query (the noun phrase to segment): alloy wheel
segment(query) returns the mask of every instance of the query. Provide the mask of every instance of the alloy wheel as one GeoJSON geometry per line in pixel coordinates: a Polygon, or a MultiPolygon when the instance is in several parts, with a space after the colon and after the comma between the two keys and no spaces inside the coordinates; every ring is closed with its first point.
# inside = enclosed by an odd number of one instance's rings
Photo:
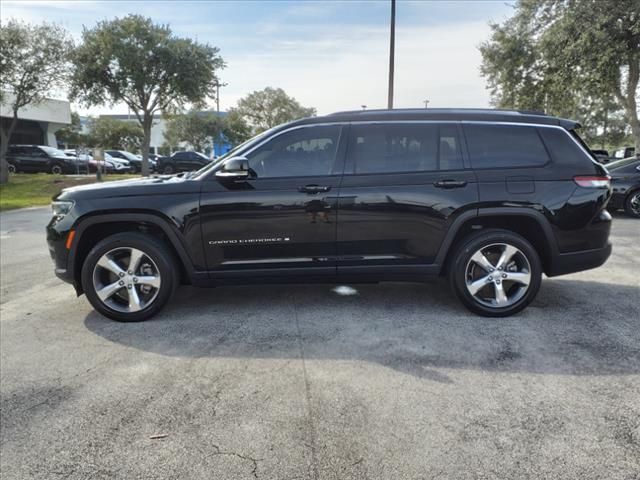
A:
{"type": "Polygon", "coordinates": [[[55,174],[62,174],[62,168],[58,165],[54,165],[51,170],[52,173],[55,174]]]}
{"type": "Polygon", "coordinates": [[[476,302],[491,308],[502,308],[511,306],[524,297],[528,290],[531,282],[531,266],[525,254],[519,249],[509,243],[494,243],[481,248],[475,252],[466,265],[465,276],[466,289],[476,302]]]}
{"type": "Polygon", "coordinates": [[[633,214],[637,216],[640,216],[640,191],[635,193],[634,193],[632,197],[630,198],[629,203],[630,208],[633,214]]]}
{"type": "Polygon", "coordinates": [[[101,256],[94,268],[93,275],[93,286],[97,296],[104,305],[116,311],[124,313],[131,313],[140,311],[151,305],[155,300],[160,290],[161,282],[160,272],[156,264],[149,256],[139,249],[127,247],[120,247],[109,251],[101,256]]]}

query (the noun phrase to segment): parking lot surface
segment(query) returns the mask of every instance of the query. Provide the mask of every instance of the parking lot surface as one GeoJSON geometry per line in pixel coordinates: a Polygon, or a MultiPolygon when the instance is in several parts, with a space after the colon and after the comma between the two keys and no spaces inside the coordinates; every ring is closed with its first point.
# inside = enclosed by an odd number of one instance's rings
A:
{"type": "Polygon", "coordinates": [[[603,268],[544,281],[536,301],[517,317],[489,320],[469,314],[442,283],[353,285],[354,291],[322,285],[224,287],[210,290],[182,287],[169,307],[151,321],[134,324],[113,323],[94,312],[84,297],[76,298],[72,288],[54,277],[43,233],[50,213],[46,208],[3,213],[0,217],[1,271],[0,342],[0,470],[4,479],[85,479],[440,479],[513,478],[582,479],[640,479],[640,221],[615,215],[612,238],[615,252],[603,268]]]}

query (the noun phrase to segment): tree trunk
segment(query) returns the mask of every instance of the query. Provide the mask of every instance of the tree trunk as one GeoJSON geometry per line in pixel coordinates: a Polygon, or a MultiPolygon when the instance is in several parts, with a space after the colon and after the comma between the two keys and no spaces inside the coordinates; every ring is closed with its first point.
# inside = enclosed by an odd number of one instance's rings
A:
{"type": "Polygon", "coordinates": [[[143,121],[143,130],[144,136],[142,148],[142,165],[141,172],[143,176],[147,177],[150,175],[149,154],[150,140],[151,130],[153,119],[153,115],[145,112],[145,115],[143,121]]]}
{"type": "Polygon", "coordinates": [[[12,135],[18,121],[17,114],[17,110],[14,110],[14,114],[8,129],[0,128],[0,184],[4,184],[8,183],[9,179],[8,164],[6,156],[12,135]]]}

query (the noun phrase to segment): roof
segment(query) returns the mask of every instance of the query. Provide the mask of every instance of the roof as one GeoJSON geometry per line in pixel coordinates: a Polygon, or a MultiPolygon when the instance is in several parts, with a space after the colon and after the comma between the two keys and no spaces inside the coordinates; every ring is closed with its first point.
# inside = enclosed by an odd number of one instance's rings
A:
{"type": "Polygon", "coordinates": [[[452,109],[438,108],[423,108],[421,109],[361,110],[337,112],[321,117],[314,117],[301,120],[300,123],[316,123],[337,121],[377,121],[400,120],[438,120],[461,121],[489,121],[557,125],[569,129],[580,128],[579,122],[548,115],[542,112],[515,110],[485,109],[466,109],[456,108],[452,109]]]}

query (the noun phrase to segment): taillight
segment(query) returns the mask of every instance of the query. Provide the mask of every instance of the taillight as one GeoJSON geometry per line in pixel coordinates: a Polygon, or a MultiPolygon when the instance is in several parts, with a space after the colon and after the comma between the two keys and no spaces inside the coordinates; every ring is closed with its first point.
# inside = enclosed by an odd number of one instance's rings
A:
{"type": "Polygon", "coordinates": [[[608,176],[575,176],[574,179],[575,183],[581,187],[590,188],[594,188],[609,187],[611,178],[608,176]]]}

